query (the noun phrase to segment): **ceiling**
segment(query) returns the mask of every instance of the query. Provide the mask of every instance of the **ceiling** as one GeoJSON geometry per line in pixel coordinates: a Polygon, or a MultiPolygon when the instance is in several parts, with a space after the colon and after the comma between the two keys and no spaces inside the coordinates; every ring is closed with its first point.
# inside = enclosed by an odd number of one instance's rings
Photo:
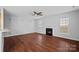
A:
{"type": "Polygon", "coordinates": [[[32,11],[42,11],[44,15],[52,15],[61,13],[68,12],[70,11],[79,9],[79,7],[78,6],[74,7],[70,6],[3,6],[5,7],[0,7],[1,8],[5,8],[5,10],[7,10],[11,15],[22,16],[26,15],[25,16],[27,15],[31,15],[32,13],[32,11]]]}

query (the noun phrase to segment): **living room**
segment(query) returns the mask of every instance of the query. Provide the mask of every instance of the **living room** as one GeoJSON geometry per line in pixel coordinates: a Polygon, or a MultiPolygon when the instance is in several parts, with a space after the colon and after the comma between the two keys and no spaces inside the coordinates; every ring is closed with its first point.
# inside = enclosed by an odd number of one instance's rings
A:
{"type": "Polygon", "coordinates": [[[4,44],[2,43],[1,46],[0,46],[2,50],[1,51],[5,50],[4,51],[10,52],[10,51],[13,52],[13,51],[18,51],[21,52],[22,51],[22,52],[27,52],[27,51],[30,51],[31,52],[31,51],[34,52],[35,51],[35,52],[41,52],[42,51],[42,52],[48,52],[49,51],[53,52],[53,51],[56,51],[56,52],[59,51],[59,52],[61,51],[64,52],[64,51],[79,51],[78,44],[79,43],[79,36],[78,36],[79,35],[79,27],[78,27],[78,22],[79,22],[78,18],[79,19],[79,16],[78,16],[79,15],[79,7],[77,6],[77,7],[73,7],[73,6],[17,6],[15,7],[15,6],[7,6],[6,7],[4,6],[4,7],[0,7],[2,9],[1,18],[3,20],[1,21],[1,33],[2,35],[1,36],[2,38],[5,38],[3,40],[1,39],[1,42],[4,42],[4,44]],[[44,44],[42,45],[41,48],[40,45],[37,44],[37,42],[40,42],[41,45],[41,41],[44,40],[44,42],[46,42],[46,44],[45,43],[42,43],[42,44],[44,44]],[[55,43],[56,44],[58,42],[59,44],[57,45],[58,47],[56,47],[56,48],[55,47],[50,47],[51,45],[55,43]],[[35,46],[36,44],[38,45],[37,49],[31,48],[32,47],[31,45],[34,45],[34,46],[37,47],[35,46]],[[50,41],[49,40],[58,40],[53,43],[53,42],[51,42],[52,44],[50,44],[50,41]],[[18,38],[20,39],[22,39],[20,40],[21,42],[20,43],[18,43],[17,39],[18,40],[18,38]],[[29,42],[30,39],[32,39],[33,38],[34,41],[33,42],[29,42]],[[46,46],[47,48],[42,48],[43,47],[43,45],[46,46]],[[70,41],[65,42],[66,39],[70,41]],[[26,44],[26,41],[27,43],[29,42],[29,44],[26,44]],[[33,43],[33,44],[30,45],[30,43],[33,43]],[[24,41],[21,41],[22,40],[24,39],[24,41]],[[63,44],[65,47],[62,46],[63,44]],[[46,45],[46,44],[49,44],[49,45],[46,45]],[[71,45],[74,45],[71,47],[71,45]],[[28,47],[28,46],[31,46],[31,47],[28,47]],[[30,38],[31,36],[32,38],[30,38]],[[26,38],[25,40],[24,38],[26,38]],[[59,40],[58,38],[60,38],[59,40]],[[13,40],[11,41],[11,39],[13,40]],[[61,41],[61,43],[59,43],[61,41]],[[21,42],[23,42],[23,44],[21,42]],[[73,42],[72,44],[71,42],[73,42]],[[68,44],[70,44],[69,46],[68,44]],[[54,50],[53,48],[55,48],[54,50]],[[29,35],[31,35],[29,36],[29,35]],[[57,38],[57,37],[59,37],[57,38]],[[55,38],[53,39],[53,38],[55,38]],[[46,40],[48,40],[46,41],[46,40]],[[15,42],[17,42],[15,43],[15,42]],[[70,42],[68,43],[68,42],[70,42]],[[19,45],[19,44],[21,44],[19,45]],[[29,45],[27,46],[27,45],[29,45]],[[59,46],[61,46],[59,47],[59,46]],[[2,24],[3,24],[3,25],[2,24]],[[34,36],[33,35],[34,35],[34,36]],[[33,36],[33,37],[32,36],[33,36]],[[17,37],[18,37],[18,38],[17,37]],[[51,37],[52,37],[52,38],[51,37]],[[14,38],[14,39],[13,38],[14,38]],[[29,40],[28,39],[29,39],[29,40]],[[34,39],[35,39],[35,40],[34,39]],[[63,40],[62,40],[63,39],[63,40]],[[37,40],[37,41],[36,40],[37,40]],[[60,40],[60,41],[59,41],[60,40]],[[28,42],[27,41],[28,41],[28,42]],[[58,41],[59,41],[59,42],[58,41]],[[64,41],[64,42],[63,42],[64,41]],[[75,41],[75,42],[74,42],[75,41]],[[25,42],[25,43],[24,42],[25,42]],[[34,42],[34,43],[33,42],[34,42]],[[36,42],[36,43],[35,42],[36,42]],[[48,42],[49,42],[49,43],[48,42]],[[65,42],[65,43],[64,43],[65,42]],[[11,45],[11,46],[10,46],[11,45]],[[18,47],[19,46],[19,47],[18,47]],[[40,48],[39,47],[40,47],[40,48]],[[61,48],[60,48],[61,47],[61,48]],[[64,49],[65,48],[65,49],[64,49]]]}

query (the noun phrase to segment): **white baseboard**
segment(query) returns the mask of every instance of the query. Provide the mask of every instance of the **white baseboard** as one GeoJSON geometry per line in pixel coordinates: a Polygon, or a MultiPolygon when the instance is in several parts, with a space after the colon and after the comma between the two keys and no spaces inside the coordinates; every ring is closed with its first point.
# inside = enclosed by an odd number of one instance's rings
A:
{"type": "Polygon", "coordinates": [[[55,36],[67,39],[79,41],[79,39],[73,38],[66,37],[55,35],[55,36]]]}
{"type": "MultiPolygon", "coordinates": [[[[73,38],[66,37],[55,35],[53,36],[64,38],[68,39],[73,40],[79,41],[79,39],[73,38]]],[[[25,35],[23,34],[17,34],[13,35],[7,35],[3,37],[9,37],[19,35],[25,35]]],[[[25,34],[30,34],[28,33],[27,33],[25,34]]]]}

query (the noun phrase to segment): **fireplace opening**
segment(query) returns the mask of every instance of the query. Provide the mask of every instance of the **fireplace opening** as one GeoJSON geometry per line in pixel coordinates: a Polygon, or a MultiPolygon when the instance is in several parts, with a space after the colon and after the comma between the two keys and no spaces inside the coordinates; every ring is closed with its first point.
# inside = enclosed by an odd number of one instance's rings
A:
{"type": "Polygon", "coordinates": [[[52,36],[52,30],[54,29],[50,28],[46,28],[46,35],[52,36]]]}

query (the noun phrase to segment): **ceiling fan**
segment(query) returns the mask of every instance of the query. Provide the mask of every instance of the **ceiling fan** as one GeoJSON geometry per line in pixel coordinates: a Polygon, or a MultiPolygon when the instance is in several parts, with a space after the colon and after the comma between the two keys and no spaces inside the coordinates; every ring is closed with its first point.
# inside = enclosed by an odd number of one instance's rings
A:
{"type": "Polygon", "coordinates": [[[36,16],[43,16],[42,12],[39,12],[33,11],[33,15],[36,16]]]}

